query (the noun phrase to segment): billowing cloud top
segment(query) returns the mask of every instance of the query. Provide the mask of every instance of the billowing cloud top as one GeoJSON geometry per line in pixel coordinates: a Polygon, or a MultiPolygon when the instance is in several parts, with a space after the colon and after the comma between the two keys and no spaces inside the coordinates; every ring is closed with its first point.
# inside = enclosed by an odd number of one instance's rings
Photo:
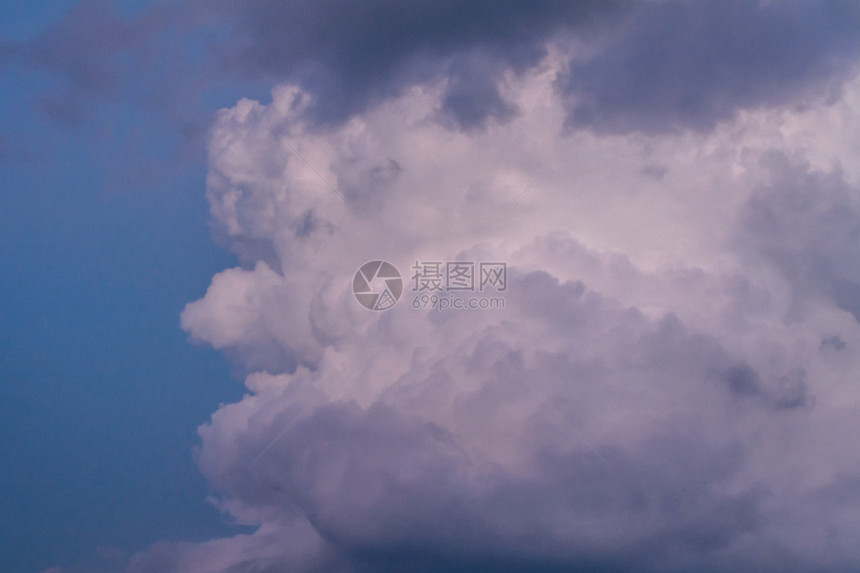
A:
{"type": "Polygon", "coordinates": [[[205,296],[184,308],[181,325],[194,338],[225,351],[248,372],[244,400],[221,407],[200,430],[198,461],[225,512],[257,532],[203,543],[161,543],[130,559],[128,572],[327,571],[532,571],[846,570],[860,563],[860,452],[855,444],[860,303],[860,162],[853,152],[860,137],[860,84],[855,78],[857,13],[852,5],[839,3],[651,2],[631,6],[582,3],[558,12],[554,3],[475,8],[453,16],[454,4],[417,8],[373,2],[354,12],[310,2],[268,5],[244,22],[262,33],[234,57],[292,79],[273,90],[271,104],[245,100],[220,113],[210,132],[207,194],[218,239],[240,256],[241,266],[216,274],[205,296]],[[350,288],[357,267],[376,258],[391,261],[408,279],[413,261],[505,261],[509,280],[502,309],[440,312],[412,308],[410,291],[390,310],[372,313],[357,303],[350,288]]]}

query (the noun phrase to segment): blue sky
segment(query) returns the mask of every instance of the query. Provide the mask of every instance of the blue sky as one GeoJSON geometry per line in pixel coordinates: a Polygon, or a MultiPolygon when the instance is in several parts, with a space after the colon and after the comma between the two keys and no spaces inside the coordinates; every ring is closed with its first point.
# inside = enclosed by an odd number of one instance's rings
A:
{"type": "Polygon", "coordinates": [[[562,2],[433,1],[143,2],[87,0],[0,5],[0,471],[0,571],[41,573],[503,571],[845,571],[860,564],[860,463],[857,373],[860,364],[860,14],[854,2],[838,0],[769,2],[753,0],[562,2]],[[505,264],[502,307],[421,308],[410,272],[417,261],[505,264]],[[351,289],[356,269],[386,259],[403,274],[404,293],[396,304],[378,312],[359,305],[351,289]]]}
{"type": "MultiPolygon", "coordinates": [[[[41,96],[64,87],[64,79],[53,74],[12,67],[0,75],[3,106],[0,132],[6,152],[0,160],[0,258],[4,267],[0,288],[0,385],[2,526],[2,571],[28,571],[90,559],[98,545],[136,551],[163,537],[198,538],[230,531],[214,508],[204,502],[209,489],[190,457],[197,427],[220,402],[238,399],[242,391],[227,362],[212,350],[188,342],[177,317],[185,303],[203,294],[210,276],[234,260],[211,242],[203,193],[206,166],[200,148],[177,160],[172,158],[179,143],[173,129],[138,106],[122,101],[94,102],[85,121],[75,125],[59,125],[33,104],[41,96]]],[[[5,4],[0,19],[3,39],[28,40],[62,20],[71,2],[5,4]]],[[[200,111],[204,115],[216,110],[215,104],[200,111]]]]}

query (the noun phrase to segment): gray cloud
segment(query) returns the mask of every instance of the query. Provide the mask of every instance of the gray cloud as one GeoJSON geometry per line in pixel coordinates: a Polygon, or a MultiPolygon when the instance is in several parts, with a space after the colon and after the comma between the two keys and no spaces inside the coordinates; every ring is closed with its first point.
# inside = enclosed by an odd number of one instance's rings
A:
{"type": "Polygon", "coordinates": [[[618,133],[656,133],[685,128],[708,130],[741,109],[802,104],[835,95],[856,66],[860,33],[860,15],[853,2],[834,0],[807,2],[708,1],[586,2],[399,2],[380,0],[346,4],[327,1],[198,3],[182,7],[158,3],[131,21],[118,15],[110,2],[94,0],[75,5],[65,19],[31,42],[2,44],[0,56],[9,62],[61,74],[69,80],[68,94],[41,97],[44,111],[66,123],[82,122],[84,102],[102,97],[129,98],[139,104],[159,106],[190,129],[198,122],[188,96],[195,100],[215,85],[287,81],[298,83],[314,97],[306,112],[320,124],[334,126],[378,103],[401,95],[407,87],[434,81],[447,86],[438,117],[452,126],[470,130],[508,119],[517,111],[498,87],[506,76],[535,68],[552,44],[578,43],[566,74],[559,81],[560,92],[568,101],[568,125],[618,133]]]}
{"type": "Polygon", "coordinates": [[[75,5],[63,19],[34,40],[0,43],[0,62],[57,73],[69,81],[67,96],[45,94],[43,109],[58,121],[72,125],[86,118],[79,105],[62,105],[65,100],[73,102],[102,98],[122,98],[172,109],[174,120],[190,120],[194,110],[182,101],[192,92],[232,83],[288,80],[299,83],[316,97],[309,111],[320,124],[336,124],[382,100],[399,95],[407,87],[421,82],[451,80],[450,92],[440,111],[466,129],[477,126],[491,118],[503,120],[514,111],[496,88],[502,74],[532,68],[545,54],[548,39],[563,31],[595,25],[627,2],[533,2],[528,5],[512,2],[392,2],[387,0],[345,4],[331,1],[263,2],[252,5],[243,2],[197,3],[183,7],[159,1],[133,19],[123,18],[109,0],[89,0],[75,5]]]}
{"type": "Polygon", "coordinates": [[[239,53],[225,64],[248,73],[264,73],[276,78],[297,81],[315,96],[312,114],[323,123],[339,122],[381,100],[399,95],[408,85],[447,78],[451,83],[441,111],[467,129],[493,118],[504,120],[514,111],[496,87],[505,71],[521,72],[537,64],[545,54],[547,42],[556,35],[595,26],[624,11],[629,2],[569,2],[541,1],[527,3],[478,1],[466,3],[449,1],[400,3],[382,0],[349,4],[328,1],[274,2],[232,4],[242,24],[237,30],[239,53]]]}
{"type": "Polygon", "coordinates": [[[856,264],[860,257],[860,205],[857,200],[858,190],[847,182],[840,169],[827,172],[812,169],[804,160],[791,158],[779,152],[771,152],[762,159],[771,175],[771,183],[757,188],[744,207],[741,217],[741,236],[742,246],[767,260],[788,278],[795,291],[798,312],[802,311],[804,300],[811,296],[824,296],[860,320],[860,267],[856,264]]]}
{"type": "MultiPolygon", "coordinates": [[[[352,402],[331,402],[307,380],[268,396],[279,413],[269,422],[253,424],[237,435],[220,435],[216,428],[204,428],[200,464],[212,483],[224,496],[241,500],[247,513],[259,511],[289,519],[298,512],[358,571],[503,570],[665,570],[677,552],[689,557],[718,550],[762,526],[760,501],[765,492],[754,486],[729,494],[723,486],[737,474],[746,456],[742,436],[708,439],[707,417],[679,411],[626,447],[600,444],[592,451],[552,415],[493,351],[480,341],[441,361],[425,372],[411,371],[366,408],[352,402]],[[515,467],[489,460],[474,449],[474,437],[506,432],[497,425],[506,419],[519,429],[512,447],[520,461],[515,467]],[[436,403],[451,405],[428,411],[425,390],[437,386],[436,403]],[[469,363],[467,379],[456,364],[469,363]],[[457,382],[438,387],[440,377],[457,382]],[[448,418],[447,427],[432,422],[448,418]],[[263,457],[256,455],[274,441],[263,457]]],[[[517,342],[513,348],[489,331],[489,341],[579,425],[590,415],[577,405],[585,387],[597,384],[609,392],[586,408],[606,408],[628,402],[621,389],[627,383],[668,395],[702,390],[709,370],[729,360],[716,342],[691,332],[671,316],[655,324],[571,283],[562,284],[542,272],[515,279],[510,291],[524,293],[510,302],[532,320],[544,323],[552,313],[551,331],[567,340],[563,350],[550,354],[517,342]],[[576,342],[585,337],[592,339],[586,349],[576,342]],[[588,367],[597,359],[601,368],[588,367]]],[[[727,389],[715,387],[709,401],[707,390],[699,407],[720,409],[732,405],[727,389]],[[710,402],[723,394],[723,404],[710,402]]]]}
{"type": "Polygon", "coordinates": [[[115,3],[109,0],[84,0],[71,6],[63,18],[55,22],[38,36],[19,41],[0,42],[0,66],[44,73],[51,81],[43,93],[27,94],[34,108],[64,127],[76,127],[95,119],[106,103],[130,105],[154,114],[168,134],[193,143],[198,149],[211,111],[201,102],[204,96],[222,89],[229,78],[217,70],[217,61],[211,48],[220,39],[203,13],[186,6],[157,2],[140,10],[132,17],[122,14],[115,3]]]}
{"type": "Polygon", "coordinates": [[[492,118],[504,120],[514,111],[498,92],[498,84],[507,71],[518,73],[536,65],[554,39],[578,37],[590,46],[585,55],[574,57],[561,87],[570,100],[570,125],[614,132],[660,132],[682,128],[707,130],[742,109],[805,104],[817,98],[832,97],[856,67],[860,33],[860,13],[854,3],[838,1],[761,3],[751,0],[688,2],[683,0],[633,3],[540,2],[527,5],[515,3],[412,3],[366,2],[348,9],[328,2],[268,3],[264,8],[239,4],[241,49],[232,66],[297,81],[316,96],[313,112],[321,122],[338,122],[384,98],[398,96],[406,86],[444,76],[451,83],[442,111],[466,129],[492,118]]]}
{"type": "Polygon", "coordinates": [[[731,119],[738,110],[765,107],[803,104],[834,96],[842,83],[856,69],[860,37],[860,11],[855,3],[838,1],[802,2],[760,2],[752,0],[710,0],[699,2],[681,1],[643,2],[627,24],[606,47],[592,58],[573,62],[561,88],[571,98],[569,123],[573,126],[592,126],[603,132],[625,133],[635,131],[653,134],[685,128],[708,131],[721,121],[731,119]]]}
{"type": "Polygon", "coordinates": [[[122,74],[131,71],[120,66],[117,60],[121,53],[140,52],[146,43],[146,26],[119,17],[113,3],[103,0],[80,3],[72,7],[61,22],[47,30],[37,41],[26,43],[18,47],[16,56],[25,64],[36,68],[53,70],[66,74],[77,88],[90,93],[118,90],[122,82],[122,74]]]}

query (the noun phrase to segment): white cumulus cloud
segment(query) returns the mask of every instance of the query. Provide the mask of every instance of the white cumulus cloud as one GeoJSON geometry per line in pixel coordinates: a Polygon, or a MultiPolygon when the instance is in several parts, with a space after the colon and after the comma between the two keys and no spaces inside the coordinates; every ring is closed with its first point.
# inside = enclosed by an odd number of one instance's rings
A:
{"type": "Polygon", "coordinates": [[[199,465],[218,495],[215,501],[238,522],[260,527],[255,533],[201,543],[158,544],[131,559],[128,571],[280,571],[841,570],[860,559],[860,516],[857,386],[860,305],[858,167],[851,143],[860,136],[856,116],[858,83],[831,107],[745,112],[707,133],[608,135],[563,128],[569,102],[555,88],[564,66],[552,51],[540,67],[505,80],[499,89],[520,112],[502,122],[463,132],[440,120],[445,83],[418,85],[338,126],[322,128],[303,119],[312,97],[292,85],[276,88],[269,106],[245,99],[219,115],[210,135],[207,193],[218,237],[239,255],[242,266],[217,273],[205,295],[184,309],[182,327],[194,338],[226,351],[247,370],[247,394],[240,402],[222,406],[200,430],[199,465]],[[503,309],[438,312],[412,308],[411,267],[414,261],[506,261],[508,280],[503,309]],[[379,258],[397,265],[407,285],[399,303],[385,312],[366,311],[352,296],[352,278],[359,265],[379,258]]]}

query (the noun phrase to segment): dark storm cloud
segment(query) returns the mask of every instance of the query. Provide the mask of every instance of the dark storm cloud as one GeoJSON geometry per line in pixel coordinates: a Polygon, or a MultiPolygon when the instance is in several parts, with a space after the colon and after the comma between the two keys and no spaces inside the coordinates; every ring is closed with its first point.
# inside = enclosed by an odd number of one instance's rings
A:
{"type": "Polygon", "coordinates": [[[480,127],[490,117],[503,121],[518,112],[516,106],[505,100],[499,92],[497,85],[497,79],[501,66],[492,60],[491,56],[486,58],[476,57],[459,59],[449,68],[448,85],[441,110],[444,118],[453,120],[454,124],[466,129],[480,127]]]}
{"type": "Polygon", "coordinates": [[[233,8],[240,18],[238,55],[226,64],[251,74],[263,73],[279,79],[297,79],[317,97],[313,111],[322,122],[338,122],[380,100],[400,93],[407,85],[448,76],[450,83],[442,111],[468,129],[491,117],[503,119],[515,110],[499,93],[497,85],[504,71],[520,72],[536,64],[546,52],[546,42],[557,33],[596,25],[606,17],[621,13],[628,2],[610,1],[563,2],[548,0],[525,2],[479,0],[467,3],[448,0],[412,2],[381,0],[353,3],[305,0],[296,2],[235,3],[233,8]]]}
{"type": "Polygon", "coordinates": [[[761,2],[753,0],[725,0],[681,1],[642,3],[636,13],[608,46],[591,59],[572,63],[567,77],[561,82],[562,90],[571,98],[569,123],[573,126],[593,126],[600,131],[622,133],[637,131],[652,134],[686,128],[709,130],[719,121],[730,119],[740,109],[799,104],[834,95],[843,80],[855,69],[860,41],[860,6],[848,1],[784,2],[761,2]]]}
{"type": "Polygon", "coordinates": [[[741,109],[802,103],[834,94],[853,68],[860,44],[860,8],[846,1],[760,2],[752,0],[639,2],[613,1],[462,2],[444,1],[403,2],[384,0],[350,3],[331,1],[199,3],[181,7],[158,3],[133,19],[121,17],[109,1],[96,0],[75,5],[63,20],[32,41],[0,45],[0,59],[55,72],[70,80],[69,93],[49,94],[40,99],[42,109],[66,123],[81,122],[84,99],[99,96],[128,97],[128,86],[149,81],[144,94],[135,96],[168,107],[187,106],[176,101],[216,83],[250,81],[297,82],[314,97],[309,112],[319,124],[337,124],[379,102],[398,95],[408,86],[429,82],[446,83],[439,118],[463,129],[479,128],[491,120],[504,121],[516,113],[516,106],[501,94],[498,86],[506,74],[523,72],[539,63],[552,41],[578,38],[587,48],[574,59],[558,86],[569,101],[569,125],[606,131],[658,133],[684,127],[705,131],[741,109]],[[167,81],[150,81],[154,72],[167,81]]]}
{"type": "MultiPolygon", "coordinates": [[[[401,93],[408,86],[427,81],[450,81],[440,116],[466,129],[479,126],[491,118],[505,120],[516,110],[499,92],[497,85],[505,72],[520,72],[535,65],[545,55],[547,41],[556,34],[591,27],[622,11],[625,0],[564,2],[545,0],[529,3],[480,0],[468,3],[448,1],[401,2],[386,0],[350,3],[331,1],[199,3],[181,6],[158,2],[132,18],[124,17],[108,0],[90,0],[74,5],[63,19],[32,40],[0,43],[0,61],[59,74],[68,84],[37,99],[40,109],[63,124],[78,124],[87,118],[86,105],[91,98],[128,98],[168,108],[184,105],[176,101],[219,82],[294,81],[316,97],[310,113],[323,124],[338,123],[378,102],[401,93]]],[[[192,114],[187,108],[178,118],[192,114]]]]}

